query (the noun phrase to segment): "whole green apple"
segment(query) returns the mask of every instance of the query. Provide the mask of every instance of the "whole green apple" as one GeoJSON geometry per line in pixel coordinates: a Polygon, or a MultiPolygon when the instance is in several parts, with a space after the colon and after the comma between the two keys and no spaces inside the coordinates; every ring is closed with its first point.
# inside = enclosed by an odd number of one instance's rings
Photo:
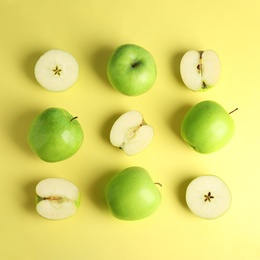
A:
{"type": "Polygon", "coordinates": [[[55,162],[67,159],[76,153],[82,145],[84,136],[83,131],[76,117],[74,117],[65,110],[61,108],[48,108],[38,115],[34,120],[29,131],[28,137],[28,141],[30,146],[35,153],[43,160],[47,162],[55,162]]]}
{"type": "Polygon", "coordinates": [[[146,92],[154,85],[157,75],[157,70],[155,62],[152,56],[148,51],[141,47],[133,44],[126,44],[118,47],[112,54],[109,61],[107,68],[107,72],[108,78],[111,84],[115,89],[124,94],[130,96],[135,96],[140,95],[146,92]]]}
{"type": "Polygon", "coordinates": [[[224,146],[229,142],[233,135],[235,130],[235,126],[232,118],[228,112],[220,105],[213,101],[202,101],[190,109],[185,116],[182,122],[181,127],[181,135],[185,142],[186,142],[195,150],[200,153],[210,153],[218,150],[224,146]]]}
{"type": "Polygon", "coordinates": [[[155,212],[158,208],[161,202],[161,194],[152,180],[148,172],[144,168],[135,166],[134,167],[130,167],[116,174],[108,183],[105,190],[105,194],[108,206],[112,212],[115,217],[124,220],[137,220],[142,219],[149,216],[155,212]]]}

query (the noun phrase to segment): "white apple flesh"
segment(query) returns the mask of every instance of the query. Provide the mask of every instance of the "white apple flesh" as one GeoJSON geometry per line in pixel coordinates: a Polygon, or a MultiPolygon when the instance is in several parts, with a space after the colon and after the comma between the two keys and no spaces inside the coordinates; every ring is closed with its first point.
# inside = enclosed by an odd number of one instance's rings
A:
{"type": "Polygon", "coordinates": [[[48,178],[39,182],[36,187],[36,210],[38,214],[45,218],[53,220],[65,219],[73,215],[76,211],[79,206],[80,202],[80,193],[78,188],[72,183],[67,180],[60,178],[48,178]]]}
{"type": "Polygon", "coordinates": [[[229,189],[225,183],[221,179],[216,176],[210,175],[201,176],[194,179],[188,186],[186,192],[186,201],[188,206],[193,213],[198,216],[202,218],[209,219],[214,219],[219,217],[228,211],[230,207],[231,203],[231,194],[229,189]]]}
{"type": "Polygon", "coordinates": [[[221,65],[220,60],[217,54],[213,50],[199,51],[195,50],[191,50],[186,52],[182,58],[180,65],[180,71],[182,79],[185,85],[190,89],[194,91],[203,91],[208,89],[216,85],[220,77],[221,69],[221,65]]]}
{"type": "Polygon", "coordinates": [[[54,49],[55,50],[50,50],[43,54],[36,63],[34,71],[36,79],[40,85],[48,90],[55,92],[65,91],[75,84],[78,78],[79,68],[78,64],[74,57],[69,53],[62,50],[58,50],[54,49]]]}
{"type": "Polygon", "coordinates": [[[110,134],[110,140],[112,145],[120,148],[128,155],[134,155],[144,150],[151,142],[154,136],[154,130],[152,126],[146,124],[142,115],[140,112],[133,110],[127,112],[119,117],[115,122],[112,127],[110,134]]]}

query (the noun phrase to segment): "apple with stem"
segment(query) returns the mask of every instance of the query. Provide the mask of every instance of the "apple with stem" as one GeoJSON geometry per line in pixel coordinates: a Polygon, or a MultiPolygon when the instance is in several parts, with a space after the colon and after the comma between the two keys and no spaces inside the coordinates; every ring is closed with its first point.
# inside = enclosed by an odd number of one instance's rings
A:
{"type": "Polygon", "coordinates": [[[157,70],[155,61],[151,54],[145,49],[137,45],[133,44],[125,44],[118,47],[112,54],[109,60],[107,67],[107,75],[110,82],[113,87],[120,92],[128,96],[135,96],[140,95],[148,91],[154,84],[156,80],[157,74],[157,70]]]}
{"type": "Polygon", "coordinates": [[[199,103],[192,107],[186,114],[182,122],[181,127],[181,135],[184,141],[192,147],[197,152],[205,154],[213,152],[218,150],[225,146],[231,139],[234,135],[235,127],[234,122],[230,114],[233,113],[236,109],[228,113],[222,106],[217,103],[213,101],[207,100],[199,103]]]}
{"type": "Polygon", "coordinates": [[[55,162],[67,159],[76,153],[82,145],[84,137],[83,131],[80,124],[77,119],[77,117],[73,116],[68,112],[64,109],[60,108],[48,108],[38,115],[34,120],[30,128],[28,135],[28,141],[31,148],[41,159],[47,162],[55,162]]]}
{"type": "Polygon", "coordinates": [[[154,131],[153,127],[145,123],[144,119],[141,113],[134,110],[132,110],[125,113],[118,118],[114,123],[111,129],[110,134],[110,141],[113,146],[121,148],[127,155],[134,155],[142,151],[147,148],[150,144],[154,136],[154,131]]]}
{"type": "Polygon", "coordinates": [[[160,183],[154,183],[151,177],[148,172],[143,167],[134,166],[125,169],[113,176],[106,186],[105,191],[105,195],[108,206],[114,216],[119,219],[124,220],[139,220],[147,217],[154,213],[159,207],[161,202],[161,194],[156,186],[160,183]]]}
{"type": "Polygon", "coordinates": [[[62,50],[54,49],[48,51],[41,56],[37,62],[35,66],[34,71],[36,79],[41,86],[48,90],[55,92],[65,91],[75,84],[78,78],[79,68],[78,64],[75,58],[69,53],[62,50]]]}
{"type": "Polygon", "coordinates": [[[195,50],[191,50],[186,52],[183,56],[181,60],[180,67],[180,73],[183,81],[186,86],[190,89],[194,91],[204,91],[211,88],[216,85],[219,80],[221,72],[221,65],[220,60],[216,52],[212,50],[200,51],[195,50]]]}
{"type": "Polygon", "coordinates": [[[62,178],[48,178],[39,182],[36,187],[36,210],[38,214],[47,219],[54,220],[58,220],[67,218],[73,215],[76,211],[80,204],[80,192],[78,188],[74,184],[67,180],[62,178]]]}
{"type": "Polygon", "coordinates": [[[230,207],[231,203],[231,194],[229,189],[225,183],[219,177],[211,175],[206,175],[198,177],[191,181],[187,188],[186,193],[186,201],[189,208],[194,214],[202,218],[209,219],[214,219],[219,217],[228,211],[230,207]]]}

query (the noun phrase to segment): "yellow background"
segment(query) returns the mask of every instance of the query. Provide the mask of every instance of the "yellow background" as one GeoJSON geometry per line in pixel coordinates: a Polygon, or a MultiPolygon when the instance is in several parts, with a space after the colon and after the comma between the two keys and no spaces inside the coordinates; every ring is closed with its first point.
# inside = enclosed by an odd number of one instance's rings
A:
{"type": "Polygon", "coordinates": [[[0,35],[1,127],[0,131],[1,157],[1,174],[0,255],[3,260],[41,260],[45,259],[88,260],[120,259],[129,260],[209,260],[260,260],[260,193],[259,136],[260,130],[259,111],[260,39],[259,35],[260,15],[260,0],[221,0],[217,1],[201,0],[194,1],[186,0],[97,0],[93,1],[75,0],[0,0],[0,35]],[[106,183],[113,174],[134,164],[147,169],[154,180],[163,184],[161,191],[163,198],[161,206],[155,214],[141,221],[129,222],[117,220],[109,213],[104,200],[103,191],[106,183]],[[29,126],[35,116],[44,109],[52,106],[61,107],[78,116],[85,133],[85,140],[79,152],[68,160],[54,164],[41,161],[29,148],[26,140],[29,126]],[[179,127],[187,109],[198,102],[207,99],[218,101],[228,112],[238,107],[238,111],[232,114],[236,125],[236,132],[231,142],[223,149],[209,155],[198,154],[187,146],[180,138],[179,127]],[[158,75],[156,83],[150,91],[138,97],[128,97],[117,92],[109,85],[106,75],[106,67],[109,56],[116,47],[125,43],[139,44],[151,52],[157,63],[158,75]],[[204,174],[214,174],[220,177],[228,184],[233,196],[232,205],[228,213],[216,220],[204,220],[197,217],[188,210],[184,199],[186,187],[191,179],[204,174]],[[63,177],[73,182],[80,188],[82,196],[81,205],[74,217],[59,221],[50,221],[39,216],[35,211],[34,198],[36,183],[48,177],[63,177]],[[53,48],[66,50],[76,58],[80,67],[79,79],[71,89],[62,93],[48,92],[36,82],[33,71],[35,63],[41,54],[53,48]],[[222,74],[218,85],[213,89],[203,93],[192,92],[182,84],[179,72],[179,65],[182,55],[189,49],[213,49],[218,53],[222,63],[222,74]],[[109,131],[116,117],[131,109],[139,110],[155,130],[155,137],[149,148],[136,156],[129,157],[109,143],[109,131]]]}

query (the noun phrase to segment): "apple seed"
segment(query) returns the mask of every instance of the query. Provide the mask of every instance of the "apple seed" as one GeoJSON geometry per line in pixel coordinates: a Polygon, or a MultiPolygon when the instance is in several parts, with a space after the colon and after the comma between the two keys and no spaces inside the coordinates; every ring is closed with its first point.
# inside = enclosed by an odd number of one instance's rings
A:
{"type": "MultiPolygon", "coordinates": [[[[202,57],[203,51],[200,51],[200,56],[199,65],[198,63],[197,67],[198,72],[200,75],[202,79],[203,74],[203,70],[202,57]]],[[[202,89],[205,89],[203,90],[207,89],[207,86],[205,82],[203,80],[202,82],[202,89]]]]}
{"type": "Polygon", "coordinates": [[[212,199],[215,197],[211,195],[211,191],[210,193],[209,191],[207,195],[204,195],[204,199],[205,197],[204,201],[206,202],[207,201],[211,202],[211,198],[212,199]]]}
{"type": "Polygon", "coordinates": [[[138,127],[131,130],[128,136],[128,139],[132,139],[135,135],[136,133],[139,129],[141,127],[145,124],[144,120],[141,124],[140,123],[138,127]]]}
{"type": "Polygon", "coordinates": [[[62,71],[62,69],[58,69],[60,68],[56,65],[55,69],[53,69],[54,75],[56,75],[60,76],[62,71]]]}

